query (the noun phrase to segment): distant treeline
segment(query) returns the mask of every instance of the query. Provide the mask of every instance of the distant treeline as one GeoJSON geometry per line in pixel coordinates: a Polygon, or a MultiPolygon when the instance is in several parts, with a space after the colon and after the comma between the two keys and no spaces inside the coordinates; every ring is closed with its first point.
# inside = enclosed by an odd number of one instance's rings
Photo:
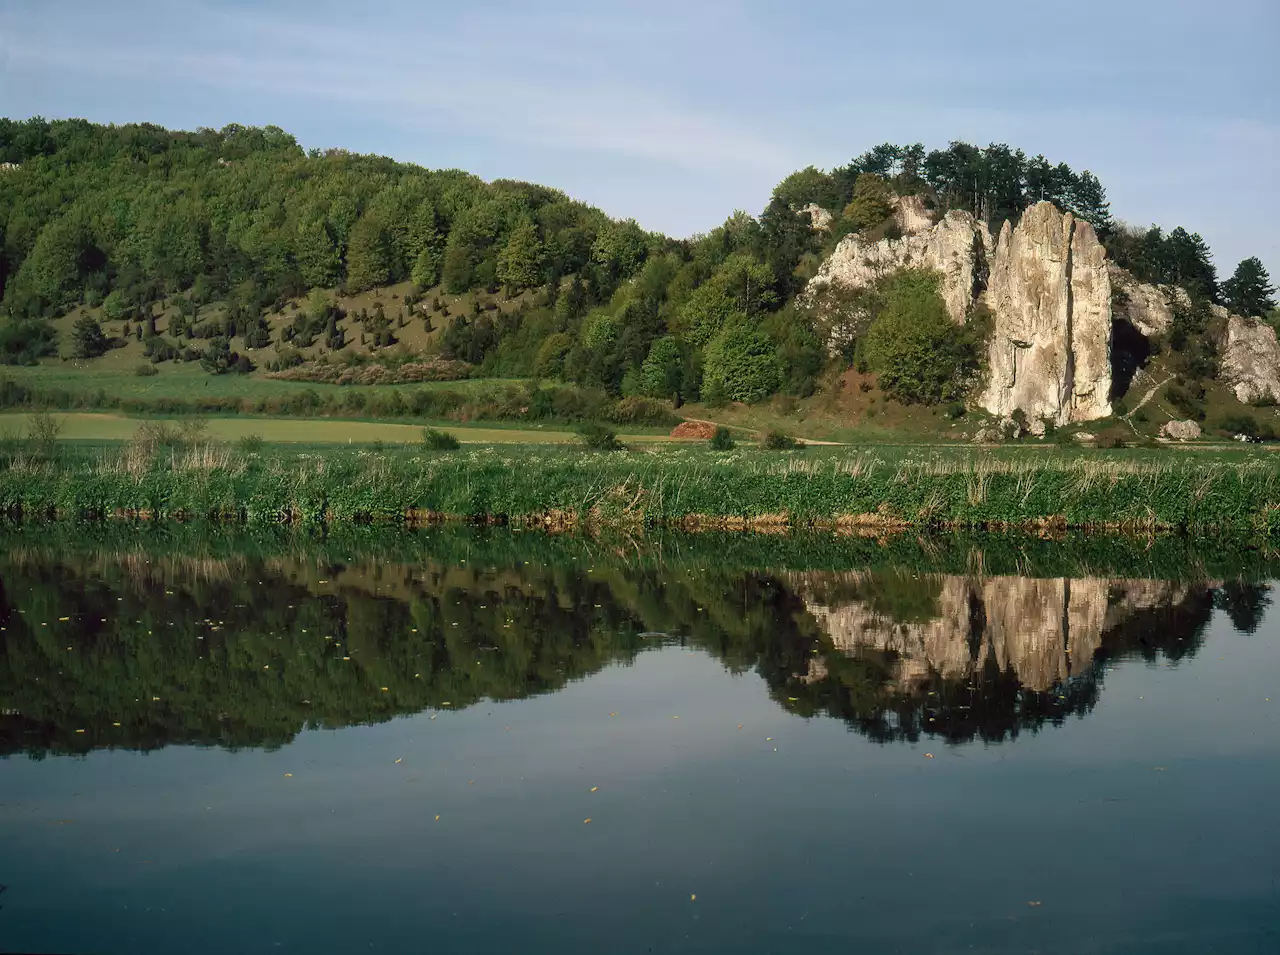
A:
{"type": "MultiPolygon", "coordinates": [[[[0,120],[0,157],[18,167],[0,170],[0,307],[9,318],[0,329],[0,361],[32,362],[58,348],[44,319],[83,303],[99,307],[102,319],[138,323],[133,332],[151,338],[157,304],[176,302],[183,315],[177,340],[164,339],[146,351],[154,362],[196,357],[194,317],[200,304],[223,303],[221,324],[201,326],[199,355],[213,374],[276,361],[269,349],[286,347],[261,320],[264,312],[316,289],[362,290],[410,280],[421,290],[528,294],[529,306],[501,316],[460,314],[449,317],[441,339],[445,358],[460,357],[491,374],[550,377],[597,387],[616,395],[716,402],[813,393],[824,374],[865,358],[875,372],[875,355],[861,356],[857,336],[835,356],[828,352],[830,308],[809,309],[795,296],[841,236],[854,231],[870,239],[893,235],[893,194],[917,192],[936,213],[963,208],[995,225],[1041,199],[1051,200],[1095,224],[1118,261],[1146,279],[1183,285],[1199,296],[1269,303],[1266,273],[1220,288],[1204,240],[1185,230],[1138,232],[1113,226],[1104,188],[1096,176],[997,143],[981,149],[961,142],[940,150],[884,144],[829,172],[808,168],[784,179],[758,217],[738,212],[706,235],[679,241],[656,235],[540,185],[504,180],[489,183],[457,170],[434,171],[380,157],[304,150],[282,129],[234,126],[180,133],[149,125],[103,126],[82,121],[0,120]],[[836,217],[831,231],[817,231],[801,208],[815,202],[836,217]],[[217,337],[242,339],[244,352],[235,352],[217,337]]],[[[899,303],[892,288],[859,331],[865,335],[882,309],[931,322],[937,310],[925,295],[899,303]]],[[[315,315],[305,332],[335,351],[351,347],[352,337],[333,314],[315,315]]],[[[88,319],[70,344],[79,357],[92,358],[109,342],[88,319]]],[[[952,369],[956,341],[927,342],[928,357],[952,369]]],[[[946,400],[932,392],[903,400],[946,400]]],[[[390,326],[373,333],[393,340],[390,326]]]]}

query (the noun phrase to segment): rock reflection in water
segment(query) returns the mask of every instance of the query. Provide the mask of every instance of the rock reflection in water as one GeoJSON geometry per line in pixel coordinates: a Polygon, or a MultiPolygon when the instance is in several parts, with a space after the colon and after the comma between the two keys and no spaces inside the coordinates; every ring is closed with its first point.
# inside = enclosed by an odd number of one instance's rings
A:
{"type": "Polygon", "coordinates": [[[1242,630],[1254,627],[1269,599],[1262,585],[1132,579],[933,575],[901,571],[844,573],[635,567],[622,560],[537,566],[516,560],[480,567],[459,563],[314,562],[298,558],[156,558],[137,552],[74,558],[11,550],[0,564],[0,753],[75,753],[102,747],[153,748],[172,744],[277,747],[308,726],[336,727],[373,722],[448,704],[455,707],[551,692],[669,638],[700,648],[735,671],[755,670],[780,705],[799,715],[829,714],[871,738],[887,742],[936,735],[954,742],[1002,740],[1091,710],[1101,690],[1104,662],[1133,656],[1177,658],[1197,651],[1216,605],[1242,630]]]}

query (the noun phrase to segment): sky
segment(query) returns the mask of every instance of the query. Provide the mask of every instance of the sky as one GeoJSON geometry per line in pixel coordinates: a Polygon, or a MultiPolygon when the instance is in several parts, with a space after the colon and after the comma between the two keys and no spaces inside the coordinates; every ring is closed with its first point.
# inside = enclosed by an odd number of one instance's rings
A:
{"type": "Polygon", "coordinates": [[[879,142],[1000,142],[1096,173],[1107,187],[1114,217],[1138,224],[1183,225],[1208,240],[1221,274],[1255,254],[1280,278],[1280,0],[1081,0],[1055,4],[1023,0],[915,0],[908,2],[717,0],[450,0],[0,0],[0,115],[155,123],[174,128],[275,124],[309,147],[340,147],[420,164],[547,184],[645,227],[679,237],[711,230],[736,209],[759,213],[776,183],[796,168],[837,166],[879,142]]]}

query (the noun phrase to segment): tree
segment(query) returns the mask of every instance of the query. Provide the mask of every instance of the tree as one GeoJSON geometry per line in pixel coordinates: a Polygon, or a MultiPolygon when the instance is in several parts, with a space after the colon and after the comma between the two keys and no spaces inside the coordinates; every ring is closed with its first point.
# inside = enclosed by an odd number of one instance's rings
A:
{"type": "Polygon", "coordinates": [[[861,231],[878,225],[892,215],[894,194],[891,186],[879,174],[865,173],[858,177],[855,185],[853,198],[844,210],[843,216],[853,230],[861,231]]]}
{"type": "Polygon", "coordinates": [[[1245,316],[1264,316],[1276,308],[1275,289],[1270,283],[1269,274],[1258,257],[1250,257],[1240,262],[1231,277],[1222,283],[1222,291],[1225,305],[1232,311],[1245,316]]]}
{"type": "Polygon", "coordinates": [[[85,359],[97,357],[105,353],[108,347],[108,342],[98,321],[89,316],[82,316],[75,322],[72,338],[73,352],[75,357],[85,359]]]}
{"type": "Polygon", "coordinates": [[[1097,177],[1088,170],[1084,170],[1072,184],[1068,203],[1068,207],[1076,216],[1092,225],[1098,235],[1104,237],[1111,229],[1110,205],[1106,198],[1105,190],[1097,177]]]}
{"type": "Polygon", "coordinates": [[[357,292],[387,284],[390,277],[391,252],[389,235],[384,224],[378,216],[366,212],[356,222],[352,229],[347,251],[347,271],[346,286],[349,291],[357,292]]]}
{"type": "Polygon", "coordinates": [[[1191,292],[1213,300],[1218,298],[1218,288],[1216,272],[1208,246],[1198,233],[1189,233],[1182,227],[1176,227],[1166,238],[1163,258],[1167,269],[1167,282],[1181,286],[1191,292]]]}
{"type": "Polygon", "coordinates": [[[539,285],[542,253],[542,247],[534,223],[526,220],[513,229],[497,260],[497,278],[504,284],[510,296],[522,289],[539,285]]]}
{"type": "Polygon", "coordinates": [[[759,401],[776,391],[781,383],[782,377],[776,352],[772,343],[764,333],[745,324],[738,323],[724,328],[710,344],[706,352],[703,375],[703,392],[729,400],[752,402],[759,401]]]}
{"type": "Polygon", "coordinates": [[[670,399],[680,397],[685,380],[686,355],[679,340],[671,336],[664,336],[654,341],[646,358],[640,367],[639,378],[640,393],[648,397],[670,399]]]}
{"type": "Polygon", "coordinates": [[[866,336],[864,353],[883,390],[904,403],[935,403],[962,397],[977,367],[976,356],[962,329],[950,320],[945,303],[939,293],[936,274],[910,269],[890,277],[877,289],[882,305],[866,336]]]}

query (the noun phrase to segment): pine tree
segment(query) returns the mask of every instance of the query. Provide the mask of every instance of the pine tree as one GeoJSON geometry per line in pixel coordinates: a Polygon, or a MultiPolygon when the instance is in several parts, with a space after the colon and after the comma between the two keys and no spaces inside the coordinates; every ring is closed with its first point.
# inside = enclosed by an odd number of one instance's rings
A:
{"type": "Polygon", "coordinates": [[[497,276],[506,288],[509,295],[538,284],[542,257],[542,246],[533,222],[524,221],[513,229],[506,245],[499,254],[497,262],[497,276]]]}
{"type": "Polygon", "coordinates": [[[1232,276],[1221,284],[1225,304],[1231,311],[1246,316],[1263,316],[1276,307],[1275,288],[1271,286],[1268,272],[1258,257],[1250,257],[1240,262],[1232,276]]]}
{"type": "Polygon", "coordinates": [[[1100,236],[1105,236],[1111,229],[1110,205],[1106,198],[1105,190],[1098,178],[1088,170],[1084,170],[1072,183],[1069,200],[1071,211],[1079,218],[1091,224],[1100,236]]]}
{"type": "Polygon", "coordinates": [[[347,273],[346,284],[348,291],[357,292],[387,284],[390,274],[391,253],[389,236],[382,222],[377,216],[366,213],[355,224],[352,229],[347,250],[347,273]]]}

